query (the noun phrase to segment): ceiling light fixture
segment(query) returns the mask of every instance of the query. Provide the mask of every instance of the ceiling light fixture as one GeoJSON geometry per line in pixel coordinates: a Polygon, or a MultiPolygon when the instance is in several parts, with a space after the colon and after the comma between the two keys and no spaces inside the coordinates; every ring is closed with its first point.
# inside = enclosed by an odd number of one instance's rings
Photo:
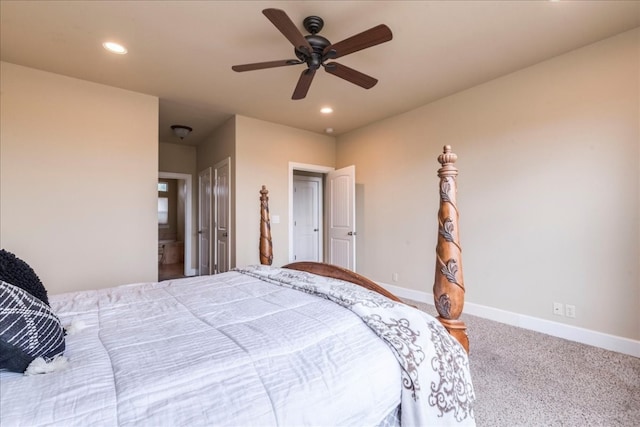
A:
{"type": "Polygon", "coordinates": [[[334,131],[334,129],[330,127],[327,127],[325,130],[326,133],[328,134],[332,134],[334,131]]]}
{"type": "Polygon", "coordinates": [[[105,49],[113,53],[124,55],[128,52],[126,48],[122,45],[114,42],[105,42],[102,44],[105,49]]]}
{"type": "Polygon", "coordinates": [[[324,107],[320,109],[320,112],[323,114],[329,114],[333,112],[333,109],[330,107],[324,107]]]}
{"type": "Polygon", "coordinates": [[[175,136],[181,139],[182,140],[191,133],[193,129],[191,127],[182,125],[172,125],[171,128],[175,136]]]}

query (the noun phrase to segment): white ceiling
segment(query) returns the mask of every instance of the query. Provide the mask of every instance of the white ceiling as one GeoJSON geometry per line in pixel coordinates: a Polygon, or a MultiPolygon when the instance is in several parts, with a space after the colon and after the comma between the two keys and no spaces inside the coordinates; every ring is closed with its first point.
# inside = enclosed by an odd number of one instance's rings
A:
{"type": "Polygon", "coordinates": [[[330,126],[337,135],[397,114],[596,41],[640,26],[640,1],[206,1],[1,1],[0,6],[0,56],[4,61],[157,96],[160,100],[160,141],[177,142],[168,126],[181,123],[195,129],[183,143],[197,144],[234,113],[321,133],[330,126]],[[326,23],[320,34],[334,43],[384,22],[394,33],[391,41],[335,60],[380,80],[370,91],[319,70],[305,99],[294,101],[290,97],[304,65],[300,65],[237,73],[231,70],[231,65],[295,58],[292,45],[260,12],[266,8],[282,8],[305,35],[301,22],[309,15],[320,15],[326,23]],[[107,40],[122,42],[130,52],[125,56],[110,54],[100,46],[107,40]],[[319,109],[328,104],[336,110],[332,116],[321,116],[319,109]]]}

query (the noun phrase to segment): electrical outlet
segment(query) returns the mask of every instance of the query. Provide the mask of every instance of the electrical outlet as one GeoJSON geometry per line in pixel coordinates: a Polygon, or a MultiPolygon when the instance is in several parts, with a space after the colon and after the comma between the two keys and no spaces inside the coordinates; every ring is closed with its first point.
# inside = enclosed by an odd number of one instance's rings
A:
{"type": "Polygon", "coordinates": [[[399,273],[393,273],[392,275],[392,279],[394,282],[398,282],[399,278],[399,273]]]}
{"type": "Polygon", "coordinates": [[[576,306],[567,304],[565,307],[565,312],[566,316],[570,318],[575,318],[576,316],[575,311],[575,307],[576,306]]]}
{"type": "Polygon", "coordinates": [[[564,306],[562,303],[554,302],[553,305],[553,314],[556,315],[560,316],[564,316],[564,306]]]}

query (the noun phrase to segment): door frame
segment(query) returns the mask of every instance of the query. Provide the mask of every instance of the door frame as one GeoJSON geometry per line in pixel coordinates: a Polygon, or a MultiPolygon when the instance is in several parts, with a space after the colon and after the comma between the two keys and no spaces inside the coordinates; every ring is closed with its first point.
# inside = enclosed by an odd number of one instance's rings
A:
{"type": "MultiPolygon", "coordinates": [[[[289,230],[289,237],[288,242],[289,246],[288,253],[288,258],[289,262],[294,262],[293,258],[294,254],[293,227],[293,180],[294,170],[326,174],[327,173],[336,169],[334,167],[301,163],[293,162],[289,162],[288,185],[289,191],[288,212],[289,222],[288,226],[289,230]]],[[[322,212],[322,217],[324,220],[324,213],[322,212]]],[[[321,254],[323,260],[325,254],[321,254]]],[[[320,239],[324,239],[323,235],[320,239]]]]}
{"type": "Polygon", "coordinates": [[[184,208],[185,228],[184,239],[185,237],[184,248],[184,276],[192,276],[196,275],[196,269],[192,267],[192,259],[193,255],[192,244],[192,233],[193,225],[192,221],[193,195],[192,190],[193,186],[192,182],[193,178],[191,174],[167,172],[159,172],[158,177],[160,179],[175,179],[185,181],[185,204],[184,208]]]}

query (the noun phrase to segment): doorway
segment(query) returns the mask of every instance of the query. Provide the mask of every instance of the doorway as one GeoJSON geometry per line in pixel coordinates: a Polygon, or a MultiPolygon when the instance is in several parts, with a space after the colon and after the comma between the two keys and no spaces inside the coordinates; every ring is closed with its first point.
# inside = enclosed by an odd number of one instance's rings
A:
{"type": "MultiPolygon", "coordinates": [[[[323,190],[320,195],[321,202],[317,210],[313,209],[309,215],[318,215],[318,238],[321,245],[317,259],[321,262],[326,262],[355,271],[356,250],[355,173],[355,166],[350,166],[337,170],[332,167],[289,162],[289,262],[301,261],[297,254],[296,239],[301,237],[301,233],[295,232],[296,221],[301,221],[298,211],[294,214],[294,207],[298,201],[294,201],[294,177],[302,175],[311,176],[320,176],[323,183],[323,190]]],[[[313,218],[311,218],[305,221],[313,223],[313,218]]]]}
{"type": "MultiPolygon", "coordinates": [[[[180,224],[176,232],[175,238],[161,239],[159,234],[158,249],[159,280],[178,277],[191,276],[195,275],[195,270],[192,266],[192,258],[193,254],[192,241],[192,229],[193,225],[192,212],[193,201],[192,190],[192,178],[191,174],[164,172],[159,172],[159,182],[169,180],[174,183],[176,192],[176,223],[180,224]],[[165,261],[172,261],[170,264],[165,261]]],[[[159,201],[161,196],[159,191],[159,201]]]]}

